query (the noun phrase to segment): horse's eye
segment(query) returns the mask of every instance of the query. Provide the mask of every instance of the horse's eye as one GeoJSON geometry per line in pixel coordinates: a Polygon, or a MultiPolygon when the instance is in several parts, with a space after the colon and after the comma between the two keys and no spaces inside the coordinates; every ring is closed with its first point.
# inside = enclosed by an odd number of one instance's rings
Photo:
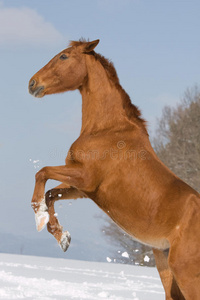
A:
{"type": "Polygon", "coordinates": [[[62,54],[60,57],[61,60],[65,60],[69,58],[68,57],[66,54],[62,54]]]}

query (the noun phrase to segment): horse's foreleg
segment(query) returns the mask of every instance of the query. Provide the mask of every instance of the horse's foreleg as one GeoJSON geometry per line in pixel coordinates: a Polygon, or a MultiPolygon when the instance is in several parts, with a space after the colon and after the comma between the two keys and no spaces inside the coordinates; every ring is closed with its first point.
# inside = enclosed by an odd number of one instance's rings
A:
{"type": "Polygon", "coordinates": [[[78,189],[84,187],[84,178],[82,170],[77,168],[69,168],[66,166],[61,166],[57,167],[46,167],[37,172],[35,176],[36,180],[34,192],[32,200],[32,206],[34,210],[35,214],[37,230],[41,231],[49,221],[49,215],[48,210],[45,199],[45,185],[47,180],[50,179],[61,181],[65,186],[70,187],[72,186],[78,189]]]}
{"type": "Polygon", "coordinates": [[[48,191],[45,196],[46,202],[47,208],[48,206],[49,220],[47,227],[48,231],[55,237],[63,251],[66,251],[69,246],[71,238],[69,232],[67,231],[62,232],[62,226],[60,225],[55,213],[54,205],[55,201],[59,200],[74,199],[81,198],[85,197],[83,193],[75,188],[66,188],[64,184],[62,184],[57,187],[53,189],[48,191]]]}
{"type": "Polygon", "coordinates": [[[49,219],[48,209],[45,200],[45,188],[46,180],[38,180],[40,179],[37,172],[36,176],[36,181],[33,195],[31,205],[34,210],[35,214],[36,227],[38,231],[41,231],[45,226],[48,223],[49,219]]]}

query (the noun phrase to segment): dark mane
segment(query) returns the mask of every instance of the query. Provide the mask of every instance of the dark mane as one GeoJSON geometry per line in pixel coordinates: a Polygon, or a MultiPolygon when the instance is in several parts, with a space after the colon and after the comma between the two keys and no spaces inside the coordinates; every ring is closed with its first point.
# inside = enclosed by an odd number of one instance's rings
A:
{"type": "MultiPolygon", "coordinates": [[[[90,55],[93,55],[97,61],[98,60],[101,63],[105,70],[107,74],[109,79],[114,83],[116,87],[120,92],[122,96],[123,106],[128,118],[131,120],[141,123],[145,126],[146,121],[142,118],[141,117],[141,113],[137,106],[133,105],[129,96],[120,84],[118,76],[115,68],[113,63],[111,61],[100,54],[99,54],[94,51],[92,51],[90,55]]],[[[72,41],[70,42],[70,46],[78,47],[78,46],[82,45],[88,42],[84,39],[80,39],[79,41],[72,41]]]]}

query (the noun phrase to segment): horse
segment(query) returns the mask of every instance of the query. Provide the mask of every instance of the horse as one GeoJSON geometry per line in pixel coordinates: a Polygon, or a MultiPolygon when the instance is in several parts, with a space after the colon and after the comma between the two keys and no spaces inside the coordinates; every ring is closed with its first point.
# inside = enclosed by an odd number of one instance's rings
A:
{"type": "Polygon", "coordinates": [[[71,41],[68,47],[54,57],[29,80],[29,93],[38,98],[51,94],[79,89],[82,99],[82,123],[80,135],[70,148],[67,154],[64,165],[51,167],[44,167],[35,174],[35,186],[32,201],[38,231],[42,230],[46,225],[48,230],[56,239],[63,251],[67,250],[71,238],[68,231],[64,231],[55,214],[54,205],[55,201],[62,199],[90,198],[118,225],[136,240],[152,247],[158,271],[165,291],[166,299],[200,300],[200,241],[199,237],[200,225],[200,196],[197,192],[171,172],[159,159],[155,153],[149,139],[146,122],[142,117],[139,109],[131,101],[129,96],[120,84],[118,76],[113,63],[100,54],[94,51],[100,40],[88,41],[82,39],[78,41],[71,41]],[[45,193],[45,185],[48,179],[59,181],[59,185],[45,193]]]}

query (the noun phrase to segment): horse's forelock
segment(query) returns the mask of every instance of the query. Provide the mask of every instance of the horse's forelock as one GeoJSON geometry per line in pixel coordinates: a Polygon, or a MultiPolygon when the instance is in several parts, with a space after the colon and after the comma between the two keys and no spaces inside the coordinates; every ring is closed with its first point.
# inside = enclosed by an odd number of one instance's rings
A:
{"type": "Polygon", "coordinates": [[[82,38],[78,41],[70,41],[69,46],[73,47],[77,47],[87,43],[88,41],[85,39],[82,38]]]}

